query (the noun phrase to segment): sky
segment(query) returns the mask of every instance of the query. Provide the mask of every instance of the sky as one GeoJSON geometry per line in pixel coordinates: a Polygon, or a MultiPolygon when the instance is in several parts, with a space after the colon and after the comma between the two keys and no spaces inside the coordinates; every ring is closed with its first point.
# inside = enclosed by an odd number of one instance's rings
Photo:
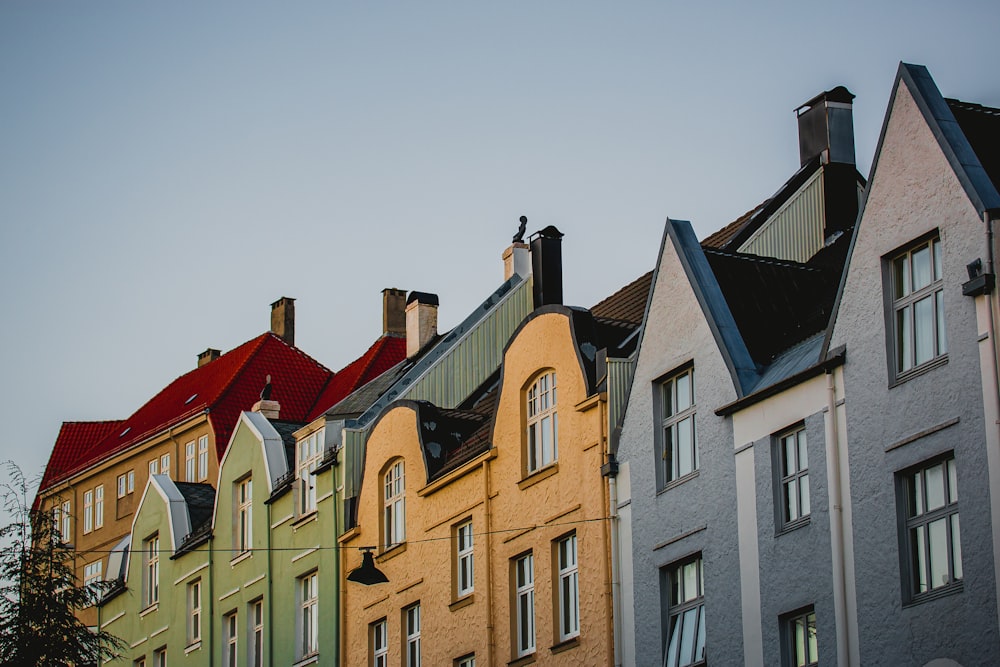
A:
{"type": "Polygon", "coordinates": [[[529,233],[553,224],[563,232],[564,294],[568,305],[590,306],[653,267],[666,217],[690,220],[701,239],[773,194],[799,167],[794,109],[823,91],[844,84],[853,94],[858,168],[868,175],[899,60],[926,65],[945,96],[1000,107],[997,1],[683,2],[508,1],[502,2],[147,2],[3,0],[0,4],[0,416],[0,460],[13,460],[30,476],[41,475],[62,421],[123,419],[175,378],[195,368],[197,354],[209,347],[229,350],[269,329],[270,303],[282,296],[296,297],[296,344],[333,371],[361,355],[381,333],[381,289],[395,287],[440,295],[439,329],[454,327],[502,282],[501,255],[526,214],[529,233]]]}

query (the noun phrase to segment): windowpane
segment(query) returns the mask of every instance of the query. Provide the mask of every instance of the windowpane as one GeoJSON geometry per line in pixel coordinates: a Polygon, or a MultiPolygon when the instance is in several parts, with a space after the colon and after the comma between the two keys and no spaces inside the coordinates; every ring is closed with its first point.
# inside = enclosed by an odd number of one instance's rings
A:
{"type": "Polygon", "coordinates": [[[807,515],[811,513],[809,483],[809,478],[806,474],[799,478],[801,502],[800,500],[800,514],[803,516],[807,515]]]}
{"type": "Polygon", "coordinates": [[[912,287],[912,291],[916,291],[925,287],[931,283],[932,279],[932,271],[930,250],[928,246],[923,246],[912,253],[913,272],[912,287]]]}
{"type": "Polygon", "coordinates": [[[954,574],[955,580],[963,579],[962,559],[960,535],[959,516],[957,513],[951,516],[951,543],[954,574]]]}
{"type": "Polygon", "coordinates": [[[899,331],[898,348],[898,362],[900,370],[907,370],[913,366],[912,355],[912,341],[911,324],[910,307],[906,306],[899,310],[897,314],[897,330],[899,331]]]}
{"type": "Polygon", "coordinates": [[[943,354],[947,352],[947,346],[944,317],[943,294],[943,290],[936,292],[935,297],[936,324],[937,340],[937,354],[943,354]]]}
{"type": "Polygon", "coordinates": [[[786,510],[785,517],[786,521],[794,520],[800,516],[798,500],[798,481],[793,479],[786,484],[786,510]]]}
{"type": "Polygon", "coordinates": [[[916,556],[916,560],[913,574],[914,576],[914,583],[916,592],[924,592],[928,590],[926,555],[924,533],[924,526],[920,526],[911,530],[911,552],[916,556]]]}
{"type": "Polygon", "coordinates": [[[928,528],[928,535],[930,563],[930,576],[929,587],[933,589],[949,583],[948,570],[948,552],[947,519],[940,519],[929,523],[928,528]]]}
{"type": "Polygon", "coordinates": [[[909,287],[910,283],[909,276],[909,268],[908,257],[904,255],[903,257],[897,258],[894,262],[894,298],[898,299],[909,293],[909,287]]]}
{"type": "Polygon", "coordinates": [[[691,376],[688,374],[684,374],[676,379],[676,410],[679,412],[684,410],[691,406],[692,402],[692,395],[690,383],[691,376]]]}
{"type": "Polygon", "coordinates": [[[914,334],[915,364],[920,364],[930,360],[935,356],[934,345],[934,335],[936,324],[933,305],[934,299],[930,296],[915,302],[914,307],[914,334]]]}
{"type": "Polygon", "coordinates": [[[925,473],[926,493],[926,511],[929,512],[944,506],[946,497],[944,485],[945,481],[944,475],[943,464],[938,464],[926,469],[925,473]]]}

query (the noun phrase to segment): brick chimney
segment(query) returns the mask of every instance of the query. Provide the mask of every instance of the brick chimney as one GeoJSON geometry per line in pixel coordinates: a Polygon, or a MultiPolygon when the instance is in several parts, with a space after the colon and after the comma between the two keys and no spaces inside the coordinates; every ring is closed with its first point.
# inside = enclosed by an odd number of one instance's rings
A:
{"type": "Polygon", "coordinates": [[[395,288],[382,289],[383,301],[383,334],[397,334],[405,336],[407,328],[405,309],[406,309],[406,291],[395,288]]]}
{"type": "Polygon", "coordinates": [[[531,261],[529,248],[528,244],[521,242],[515,242],[504,251],[502,257],[504,268],[504,281],[509,280],[515,273],[524,278],[531,274],[531,261]]]}
{"type": "Polygon", "coordinates": [[[206,350],[198,355],[198,362],[197,367],[201,367],[209,363],[218,359],[221,355],[221,351],[217,349],[207,348],[206,350]]]}
{"type": "Polygon", "coordinates": [[[294,298],[282,297],[280,299],[271,304],[271,332],[281,338],[290,345],[295,345],[295,323],[294,298]]]}
{"type": "Polygon", "coordinates": [[[437,321],[439,297],[435,294],[414,291],[409,294],[405,311],[407,358],[411,358],[421,351],[425,345],[437,336],[437,321]]]}

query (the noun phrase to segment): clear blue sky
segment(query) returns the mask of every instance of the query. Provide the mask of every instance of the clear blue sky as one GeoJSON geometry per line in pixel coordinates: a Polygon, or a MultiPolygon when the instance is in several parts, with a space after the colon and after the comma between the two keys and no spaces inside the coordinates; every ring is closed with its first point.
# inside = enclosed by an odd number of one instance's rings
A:
{"type": "Polygon", "coordinates": [[[691,220],[702,238],[772,194],[799,167],[794,107],[841,83],[854,92],[858,166],[867,175],[898,61],[926,64],[945,95],[1000,107],[997,2],[592,2],[588,1],[430,2],[54,2],[0,1],[0,369],[0,459],[13,458],[29,475],[41,472],[62,421],[124,418],[171,380],[194,367],[197,353],[210,346],[227,350],[269,328],[269,303],[283,295],[297,297],[299,346],[333,370],[359,355],[380,334],[380,289],[394,287],[439,293],[441,328],[455,325],[502,281],[500,257],[524,213],[531,231],[553,223],[564,232],[566,302],[587,307],[652,267],[666,216],[691,220]]]}

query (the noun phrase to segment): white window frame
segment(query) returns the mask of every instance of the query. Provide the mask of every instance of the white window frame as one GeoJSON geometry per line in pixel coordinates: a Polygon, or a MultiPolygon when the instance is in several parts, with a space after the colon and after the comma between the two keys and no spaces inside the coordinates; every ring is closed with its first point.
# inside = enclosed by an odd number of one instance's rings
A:
{"type": "Polygon", "coordinates": [[[702,559],[699,554],[692,558],[688,558],[667,568],[666,578],[667,616],[667,635],[664,650],[664,667],[686,667],[690,665],[703,665],[706,661],[704,636],[704,579],[702,559]]]}
{"type": "Polygon", "coordinates": [[[71,501],[66,501],[62,502],[60,519],[61,523],[60,529],[62,542],[66,543],[70,543],[72,538],[71,527],[71,501]]]}
{"type": "Polygon", "coordinates": [[[103,567],[103,561],[99,559],[99,560],[86,564],[84,570],[84,585],[89,586],[103,581],[102,571],[103,567]]]}
{"type": "Polygon", "coordinates": [[[296,472],[299,483],[299,490],[298,511],[301,516],[316,510],[316,477],[312,474],[324,456],[324,447],[325,429],[321,428],[298,442],[296,448],[296,472]]]}
{"type": "Polygon", "coordinates": [[[171,477],[171,457],[170,453],[166,453],[160,456],[160,463],[159,465],[160,473],[171,477]]]}
{"type": "Polygon", "coordinates": [[[95,487],[94,494],[94,530],[99,529],[103,527],[104,523],[104,488],[103,484],[95,487]]]}
{"type": "Polygon", "coordinates": [[[471,519],[458,525],[455,529],[456,598],[464,597],[474,592],[474,542],[473,523],[471,519]]]}
{"type": "Polygon", "coordinates": [[[126,474],[123,473],[117,477],[117,498],[122,498],[127,495],[126,486],[126,474]]]}
{"type": "Polygon", "coordinates": [[[159,458],[154,458],[148,462],[148,474],[150,478],[154,475],[159,474],[159,458]]]}
{"type": "Polygon", "coordinates": [[[135,480],[134,470],[129,470],[126,475],[127,475],[127,493],[130,494],[134,492],[134,478],[135,480]]]}
{"type": "Polygon", "coordinates": [[[371,667],[388,667],[388,651],[387,620],[383,618],[369,625],[369,631],[371,650],[371,667]]]}
{"type": "Polygon", "coordinates": [[[557,589],[558,605],[558,629],[557,636],[559,643],[579,636],[580,632],[579,605],[579,582],[577,552],[577,537],[575,533],[556,541],[556,561],[558,581],[557,589]]]}
{"type": "Polygon", "coordinates": [[[661,463],[660,474],[663,486],[685,479],[697,472],[700,468],[696,422],[697,403],[694,366],[690,364],[672,373],[658,383],[660,420],[659,442],[661,463]]]}
{"type": "Polygon", "coordinates": [[[185,481],[190,482],[196,482],[196,442],[193,440],[185,444],[185,481]]]}
{"type": "Polygon", "coordinates": [[[238,556],[251,550],[253,538],[253,510],[252,487],[252,476],[248,476],[235,483],[236,522],[235,531],[235,544],[238,556]]]}
{"type": "Polygon", "coordinates": [[[455,667],[476,667],[476,660],[474,654],[470,654],[459,658],[455,661],[455,667]]]}
{"type": "Polygon", "coordinates": [[[209,473],[208,468],[209,459],[208,458],[208,449],[209,439],[207,435],[202,435],[198,441],[198,482],[207,481],[209,473]]]}
{"type": "Polygon", "coordinates": [[[889,327],[891,332],[890,349],[890,369],[893,382],[900,382],[947,357],[947,341],[944,313],[944,295],[942,269],[942,253],[939,235],[936,234],[920,239],[892,255],[888,261],[889,287],[889,327]],[[918,315],[918,308],[922,311],[924,318],[918,315]]]}
{"type": "Polygon", "coordinates": [[[421,667],[421,607],[419,602],[409,606],[403,610],[403,614],[405,635],[405,648],[404,663],[405,667],[421,667]]]}
{"type": "Polygon", "coordinates": [[[153,656],[153,667],[167,667],[167,647],[162,647],[154,651],[153,656]]]}
{"type": "Polygon", "coordinates": [[[953,453],[948,453],[907,469],[899,474],[900,515],[902,570],[904,578],[904,604],[914,604],[946,594],[962,590],[964,576],[962,558],[957,472],[953,453]]]}
{"type": "Polygon", "coordinates": [[[299,605],[297,654],[300,660],[318,653],[319,648],[318,637],[319,630],[318,619],[318,573],[314,571],[297,579],[299,605]]]}
{"type": "Polygon", "coordinates": [[[249,630],[248,655],[248,664],[252,667],[263,667],[264,663],[263,603],[263,599],[258,599],[249,603],[248,616],[249,630]]]}
{"type": "Polygon", "coordinates": [[[558,457],[557,379],[555,371],[547,371],[538,376],[526,392],[526,473],[530,474],[557,461],[558,457]]]}
{"type": "Polygon", "coordinates": [[[84,492],[84,522],[83,533],[87,534],[93,531],[93,499],[94,493],[92,489],[89,489],[84,492]]]}
{"type": "Polygon", "coordinates": [[[514,596],[513,605],[515,612],[515,618],[514,629],[515,633],[513,644],[515,658],[520,658],[534,653],[536,648],[534,569],[534,562],[533,553],[529,552],[513,560],[513,570],[514,596]]]}
{"type": "Polygon", "coordinates": [[[406,538],[405,513],[405,468],[403,459],[398,459],[391,463],[382,478],[384,507],[383,516],[383,542],[384,550],[390,549],[404,542],[406,538]]]}
{"type": "Polygon", "coordinates": [[[782,630],[784,637],[783,664],[789,667],[815,667],[819,664],[818,655],[818,646],[816,628],[816,616],[813,608],[809,607],[787,615],[782,620],[782,630]]]}
{"type": "Polygon", "coordinates": [[[811,510],[807,438],[804,424],[777,435],[776,441],[776,455],[774,459],[777,473],[777,487],[778,491],[777,506],[779,511],[777,527],[780,532],[798,527],[809,522],[811,510]]]}
{"type": "Polygon", "coordinates": [[[223,632],[223,646],[222,663],[223,667],[238,667],[238,613],[234,610],[224,615],[222,624],[223,632]]]}
{"type": "Polygon", "coordinates": [[[158,603],[159,567],[159,534],[155,534],[143,542],[143,559],[144,563],[143,595],[144,607],[150,607],[158,603]]]}
{"type": "Polygon", "coordinates": [[[195,644],[201,640],[202,593],[202,583],[201,579],[196,579],[188,584],[187,588],[188,608],[187,639],[189,645],[195,644]]]}

